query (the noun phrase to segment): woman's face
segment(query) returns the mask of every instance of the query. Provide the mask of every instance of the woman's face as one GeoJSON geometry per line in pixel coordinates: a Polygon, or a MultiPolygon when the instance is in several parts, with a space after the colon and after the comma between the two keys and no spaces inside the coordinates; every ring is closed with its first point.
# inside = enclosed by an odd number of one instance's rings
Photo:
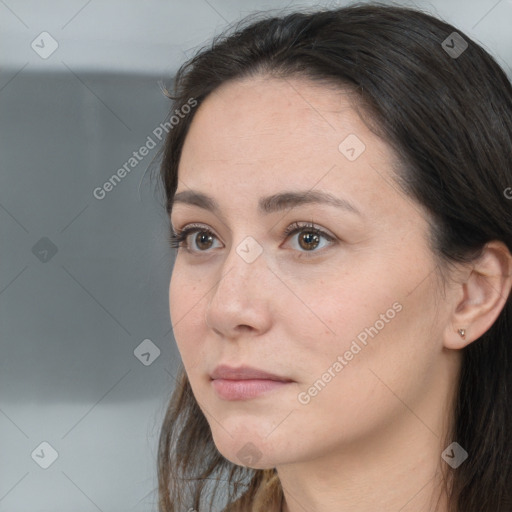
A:
{"type": "Polygon", "coordinates": [[[350,105],[347,94],[299,79],[254,78],[225,84],[206,99],[195,114],[180,157],[178,193],[196,191],[218,205],[216,210],[179,200],[174,204],[170,223],[178,231],[194,223],[197,230],[188,235],[186,248],[178,250],[170,285],[170,310],[174,334],[195,397],[208,421],[218,450],[235,464],[267,468],[365,446],[378,441],[386,430],[400,425],[413,436],[427,426],[440,433],[440,412],[452,370],[443,357],[443,331],[449,319],[437,295],[436,264],[427,242],[429,226],[422,208],[399,190],[393,179],[391,149],[367,128],[350,105]],[[211,374],[219,364],[237,367],[246,365],[290,380],[287,384],[264,383],[266,391],[254,394],[259,384],[212,381],[211,374]],[[329,194],[341,203],[288,201],[284,194],[329,194]],[[288,235],[284,232],[295,224],[306,227],[288,235]],[[322,232],[311,232],[310,223],[322,232]]]}

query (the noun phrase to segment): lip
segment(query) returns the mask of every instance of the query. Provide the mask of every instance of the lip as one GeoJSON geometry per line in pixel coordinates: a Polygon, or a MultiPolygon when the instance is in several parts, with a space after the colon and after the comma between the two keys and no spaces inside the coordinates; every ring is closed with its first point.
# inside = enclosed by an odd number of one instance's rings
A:
{"type": "Polygon", "coordinates": [[[264,371],[259,369],[244,365],[237,367],[231,367],[227,365],[218,365],[213,371],[210,376],[213,380],[219,379],[236,380],[255,380],[253,379],[267,380],[285,382],[291,382],[291,379],[264,371]]]}
{"type": "Polygon", "coordinates": [[[280,389],[293,382],[291,379],[247,366],[236,367],[236,368],[225,365],[221,365],[216,367],[210,376],[212,385],[219,397],[225,400],[244,400],[251,399],[266,393],[280,389]]]}

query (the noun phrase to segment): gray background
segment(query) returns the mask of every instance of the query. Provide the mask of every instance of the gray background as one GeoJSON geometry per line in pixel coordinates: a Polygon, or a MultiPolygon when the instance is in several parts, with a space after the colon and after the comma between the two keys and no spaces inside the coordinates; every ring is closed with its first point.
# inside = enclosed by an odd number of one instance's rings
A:
{"type": "MultiPolygon", "coordinates": [[[[150,177],[157,146],[101,201],[93,195],[148,139],[166,116],[170,105],[158,86],[159,79],[168,82],[181,63],[227,25],[252,11],[318,5],[344,5],[348,2],[280,2],[212,0],[176,1],[153,0],[81,1],[0,0],[0,512],[35,511],[156,511],[156,449],[160,426],[180,362],[172,334],[168,306],[168,285],[174,257],[166,242],[167,225],[161,197],[150,177]],[[46,30],[60,45],[54,53],[44,60],[30,46],[46,30]],[[49,443],[59,456],[46,470],[40,464],[50,460],[51,452],[42,442],[49,443]],[[134,352],[145,339],[141,360],[134,352]]],[[[510,76],[512,60],[512,0],[401,2],[400,4],[423,7],[452,23],[489,49],[510,76]]]]}

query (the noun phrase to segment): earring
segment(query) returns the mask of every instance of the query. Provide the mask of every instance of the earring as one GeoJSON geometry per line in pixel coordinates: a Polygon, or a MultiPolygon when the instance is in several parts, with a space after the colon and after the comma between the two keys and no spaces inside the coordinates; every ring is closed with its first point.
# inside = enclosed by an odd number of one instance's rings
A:
{"type": "Polygon", "coordinates": [[[463,328],[459,329],[458,328],[458,332],[463,339],[465,339],[465,329],[461,329],[463,328]]]}

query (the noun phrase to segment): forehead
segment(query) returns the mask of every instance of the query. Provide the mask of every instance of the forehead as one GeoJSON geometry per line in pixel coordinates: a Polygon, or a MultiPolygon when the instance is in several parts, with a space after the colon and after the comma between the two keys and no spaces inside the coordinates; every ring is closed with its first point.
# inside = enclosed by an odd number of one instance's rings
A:
{"type": "Polygon", "coordinates": [[[320,152],[328,148],[336,152],[344,134],[358,133],[360,137],[368,139],[372,135],[351,106],[355,99],[353,93],[326,87],[304,79],[281,79],[260,77],[227,82],[208,96],[196,112],[187,138],[193,138],[198,130],[203,141],[202,148],[194,148],[199,156],[217,156],[228,155],[244,161],[274,156],[278,158],[285,151],[293,150],[299,160],[303,153],[314,149],[313,142],[318,145],[322,141],[320,152]]]}
{"type": "Polygon", "coordinates": [[[183,146],[178,172],[179,178],[178,190],[197,189],[224,200],[229,195],[229,202],[236,208],[243,207],[246,201],[256,202],[259,197],[267,196],[271,193],[290,188],[311,189],[315,188],[352,197],[357,204],[372,203],[376,208],[381,202],[383,209],[396,199],[398,187],[392,184],[394,155],[390,147],[367,127],[354,108],[355,97],[353,93],[304,79],[281,79],[261,77],[227,82],[208,96],[196,111],[183,146]]]}
{"type": "Polygon", "coordinates": [[[261,164],[282,169],[292,165],[296,170],[305,159],[314,159],[321,165],[345,164],[349,162],[339,146],[350,134],[352,140],[359,144],[357,150],[364,150],[363,159],[377,154],[380,161],[392,157],[386,144],[368,129],[352,106],[356,100],[353,93],[300,78],[279,79],[264,77],[253,78],[226,82],[209,95],[199,107],[193,119],[183,147],[180,164],[186,164],[222,161],[231,165],[254,166],[261,164]]]}

